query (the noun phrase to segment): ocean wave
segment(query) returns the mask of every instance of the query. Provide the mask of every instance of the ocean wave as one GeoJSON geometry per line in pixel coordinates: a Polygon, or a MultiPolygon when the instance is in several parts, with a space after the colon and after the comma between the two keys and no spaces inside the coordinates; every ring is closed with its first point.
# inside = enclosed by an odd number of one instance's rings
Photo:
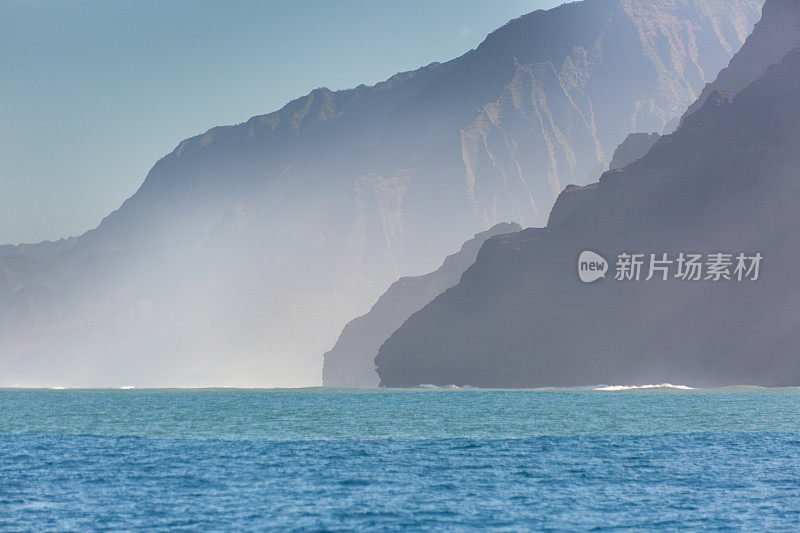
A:
{"type": "Polygon", "coordinates": [[[622,391],[642,389],[667,389],[690,390],[694,390],[694,388],[683,385],[675,385],[668,383],[664,383],[662,384],[634,385],[604,385],[593,388],[592,390],[599,391],[622,391]]]}

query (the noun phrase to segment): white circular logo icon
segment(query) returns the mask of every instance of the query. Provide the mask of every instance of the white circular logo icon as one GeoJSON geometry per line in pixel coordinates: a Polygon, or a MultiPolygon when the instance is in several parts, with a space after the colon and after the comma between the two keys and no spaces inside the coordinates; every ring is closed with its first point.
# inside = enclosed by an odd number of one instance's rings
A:
{"type": "Polygon", "coordinates": [[[583,251],[580,255],[578,261],[578,274],[581,281],[585,283],[590,283],[605,277],[608,267],[607,261],[600,255],[591,251],[583,251]]]}

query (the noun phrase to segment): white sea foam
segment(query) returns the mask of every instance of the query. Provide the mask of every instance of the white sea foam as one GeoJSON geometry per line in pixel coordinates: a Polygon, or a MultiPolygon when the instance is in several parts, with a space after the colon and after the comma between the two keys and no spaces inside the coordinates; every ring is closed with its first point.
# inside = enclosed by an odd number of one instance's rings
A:
{"type": "Polygon", "coordinates": [[[609,385],[599,386],[591,389],[597,391],[621,391],[641,389],[667,389],[690,390],[695,390],[691,387],[680,385],[675,385],[668,383],[664,383],[662,384],[634,385],[627,386],[625,385],[609,385]]]}

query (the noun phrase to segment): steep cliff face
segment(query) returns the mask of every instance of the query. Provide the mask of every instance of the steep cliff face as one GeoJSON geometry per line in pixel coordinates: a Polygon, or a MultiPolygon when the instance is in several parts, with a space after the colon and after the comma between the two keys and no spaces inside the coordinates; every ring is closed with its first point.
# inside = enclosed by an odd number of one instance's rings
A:
{"type": "Polygon", "coordinates": [[[771,0],[764,5],[761,21],[755,26],[752,34],[748,38],[746,44],[731,60],[729,65],[719,73],[715,80],[706,86],[695,103],[684,113],[684,117],[689,115],[701,107],[710,94],[716,91],[724,92],[732,97],[765,73],[767,67],[778,62],[791,50],[800,45],[800,12],[797,8],[797,0],[771,0]]]}
{"type": "Polygon", "coordinates": [[[697,111],[685,119],[676,133],[661,138],[645,157],[621,170],[605,172],[594,193],[551,228],[532,229],[491,239],[482,247],[477,260],[457,284],[407,320],[382,346],[375,361],[383,386],[405,386],[425,383],[509,387],[609,384],[680,383],[696,386],[739,384],[776,385],[800,383],[800,313],[800,286],[796,276],[800,264],[800,47],[729,101],[725,94],[713,91],[697,111]],[[705,259],[718,252],[761,254],[764,260],[757,281],[709,280],[705,269],[699,282],[676,278],[675,264],[666,282],[658,274],[648,282],[647,263],[641,281],[615,280],[616,260],[622,253],[667,254],[674,262],[680,253],[701,253],[705,259]],[[589,285],[581,282],[577,276],[578,258],[584,249],[599,252],[611,263],[607,277],[589,285]]]}
{"type": "Polygon", "coordinates": [[[52,285],[57,319],[32,326],[23,317],[0,333],[0,360],[0,385],[35,379],[37,384],[103,384],[200,385],[218,383],[247,386],[318,385],[322,356],[348,319],[363,313],[398,276],[433,270],[443,253],[502,220],[514,220],[524,225],[544,223],[555,197],[565,183],[583,184],[592,170],[607,163],[611,152],[631,131],[658,131],[681,112],[741,44],[760,14],[760,0],[709,1],[701,0],[589,0],[523,16],[492,33],[478,48],[457,59],[395,76],[385,82],[344,91],[316,90],[281,109],[234,126],[219,127],[185,141],[153,167],[139,190],[95,229],[58,247],[0,249],[0,254],[19,253],[53,262],[61,278],[52,285]],[[107,376],[128,375],[124,382],[110,383],[107,376]]]}
{"type": "Polygon", "coordinates": [[[440,268],[426,275],[402,278],[391,285],[372,307],[368,313],[353,320],[345,326],[335,346],[324,355],[323,386],[366,388],[379,386],[379,379],[374,367],[374,359],[383,343],[409,316],[423,307],[446,289],[456,284],[465,270],[474,263],[481,245],[488,239],[496,235],[521,231],[521,227],[514,223],[501,223],[465,242],[457,253],[447,257],[440,268]]]}

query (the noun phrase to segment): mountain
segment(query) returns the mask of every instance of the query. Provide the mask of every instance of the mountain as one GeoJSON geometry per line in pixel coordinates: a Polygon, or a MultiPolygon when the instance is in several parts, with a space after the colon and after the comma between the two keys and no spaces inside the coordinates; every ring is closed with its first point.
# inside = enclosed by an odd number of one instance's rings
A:
{"type": "Polygon", "coordinates": [[[246,386],[295,386],[319,384],[322,355],[350,317],[362,315],[397,277],[432,271],[441,257],[475,234],[507,219],[524,225],[543,224],[563,183],[585,184],[594,169],[605,167],[614,148],[632,131],[660,131],[678,116],[742,44],[761,12],[759,0],[588,0],[522,16],[489,35],[477,48],[456,59],[397,75],[377,85],[340,91],[319,88],[276,111],[234,126],[217,127],[183,142],[153,166],[139,190],[95,229],[61,244],[0,248],[0,256],[21,255],[45,263],[39,276],[17,261],[8,268],[18,281],[14,294],[29,295],[0,321],[0,384],[192,386],[218,384],[246,386]]]}
{"type": "Polygon", "coordinates": [[[447,257],[442,265],[436,271],[420,276],[402,278],[392,284],[373,306],[368,313],[353,320],[346,325],[334,347],[324,355],[323,376],[323,386],[367,388],[379,386],[379,379],[374,367],[374,359],[380,347],[390,334],[400,327],[407,318],[427,304],[440,293],[457,283],[465,270],[474,263],[481,245],[488,239],[496,235],[521,231],[521,227],[514,223],[500,223],[464,243],[458,252],[447,257]]]}
{"type": "Polygon", "coordinates": [[[763,59],[749,50],[762,33],[771,34],[768,0],[763,22],[729,67],[728,76],[747,79],[736,70],[765,73],[731,98],[718,90],[707,95],[702,106],[686,117],[676,133],[661,137],[644,157],[620,170],[605,172],[597,185],[565,191],[557,223],[488,240],[459,282],[412,316],[383,344],[375,361],[383,386],[408,386],[423,383],[505,387],[569,386],[612,384],[678,383],[693,386],[749,385],[800,385],[800,314],[800,284],[796,281],[800,260],[800,48],[788,52],[779,64],[757,68],[741,58],[763,59]],[[732,280],[712,281],[709,263],[716,253],[764,257],[757,280],[737,281],[731,264],[732,280]],[[660,271],[650,280],[615,280],[623,253],[645,253],[645,270],[653,255],[673,261],[667,281],[662,280],[660,271]],[[577,274],[579,256],[588,249],[604,256],[610,265],[605,279],[583,284],[577,274]],[[679,253],[700,253],[705,264],[700,282],[676,278],[679,253]]]}
{"type": "Polygon", "coordinates": [[[767,67],[780,61],[788,51],[800,45],[800,13],[797,9],[797,0],[771,0],[764,5],[762,18],[742,48],[732,59],[728,67],[722,70],[714,81],[706,85],[697,101],[684,113],[684,117],[691,114],[701,107],[710,94],[717,90],[733,96],[765,73],[767,67]]]}

